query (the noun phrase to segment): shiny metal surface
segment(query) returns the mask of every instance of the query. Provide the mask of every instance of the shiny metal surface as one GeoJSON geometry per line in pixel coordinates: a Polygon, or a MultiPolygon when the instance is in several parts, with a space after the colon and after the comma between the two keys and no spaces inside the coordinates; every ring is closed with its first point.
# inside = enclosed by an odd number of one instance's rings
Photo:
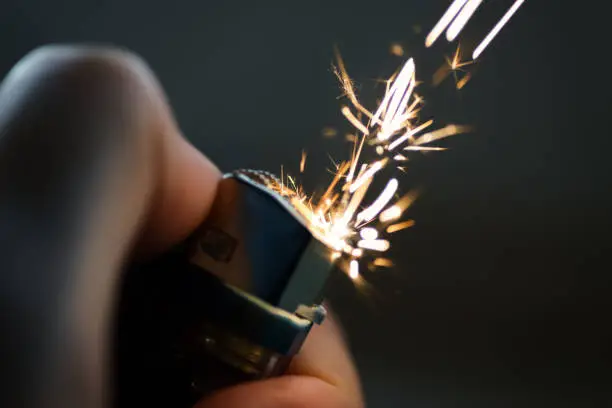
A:
{"type": "Polygon", "coordinates": [[[239,172],[227,175],[220,184],[215,202],[208,219],[195,234],[190,256],[191,262],[217,276],[227,284],[240,289],[272,305],[293,313],[301,305],[310,306],[320,302],[320,293],[332,268],[328,249],[312,236],[305,222],[288,202],[257,180],[239,172]]]}

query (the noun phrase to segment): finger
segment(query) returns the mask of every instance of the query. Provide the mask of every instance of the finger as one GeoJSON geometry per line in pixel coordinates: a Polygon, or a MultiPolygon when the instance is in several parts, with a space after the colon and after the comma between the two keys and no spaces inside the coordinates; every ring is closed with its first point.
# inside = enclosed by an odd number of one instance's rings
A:
{"type": "Polygon", "coordinates": [[[202,401],[196,408],[235,408],[300,408],[304,407],[339,408],[359,408],[364,405],[358,376],[353,362],[337,319],[331,313],[322,325],[313,328],[301,350],[292,362],[287,376],[244,384],[221,391],[202,401]]]}
{"type": "Polygon", "coordinates": [[[304,376],[294,376],[290,375],[257,382],[247,383],[221,391],[199,404],[194,408],[310,408],[314,407],[321,408],[362,408],[360,400],[342,392],[332,385],[317,378],[304,376]]]}
{"type": "Polygon", "coordinates": [[[303,375],[318,378],[336,387],[344,393],[361,400],[361,391],[359,378],[351,355],[337,317],[332,313],[330,307],[326,306],[328,310],[328,316],[322,324],[314,326],[300,351],[293,360],[289,370],[289,374],[303,375]]]}
{"type": "Polygon", "coordinates": [[[29,54],[9,73],[0,90],[0,240],[0,296],[11,311],[11,319],[2,321],[1,349],[12,350],[11,359],[2,365],[11,374],[10,392],[2,393],[1,406],[98,406],[104,399],[104,381],[107,375],[109,329],[119,273],[130,248],[136,244],[142,252],[163,250],[189,233],[205,216],[215,191],[219,172],[181,138],[155,78],[140,59],[123,51],[78,47],[47,47],[29,54]],[[3,400],[21,402],[3,404],[3,400]],[[41,391],[28,394],[27,389],[41,391]]]}

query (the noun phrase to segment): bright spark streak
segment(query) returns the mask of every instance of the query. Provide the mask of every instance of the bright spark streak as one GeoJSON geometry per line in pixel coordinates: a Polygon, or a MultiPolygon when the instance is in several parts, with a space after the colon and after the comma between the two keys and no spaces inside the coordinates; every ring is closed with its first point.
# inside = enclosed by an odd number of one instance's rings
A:
{"type": "Polygon", "coordinates": [[[393,159],[397,161],[407,161],[408,159],[407,157],[400,154],[399,154],[395,156],[394,157],[393,159]]]}
{"type": "Polygon", "coordinates": [[[463,8],[448,29],[446,33],[446,39],[450,42],[454,41],[459,34],[480,5],[484,0],[468,0],[467,4],[463,8]]]}
{"type": "Polygon", "coordinates": [[[375,228],[367,227],[366,228],[362,228],[360,231],[360,236],[361,236],[363,240],[376,240],[378,237],[378,232],[375,228]]]}
{"type": "Polygon", "coordinates": [[[413,143],[416,146],[433,142],[434,141],[461,133],[469,131],[469,127],[465,126],[449,125],[445,127],[423,135],[416,139],[413,143]]]}
{"type": "Polygon", "coordinates": [[[484,39],[476,48],[473,53],[472,59],[476,60],[497,35],[514,14],[524,2],[524,0],[516,0],[516,1],[484,39]]]}
{"type": "Polygon", "coordinates": [[[447,150],[447,148],[439,147],[418,146],[417,146],[408,146],[404,148],[404,150],[415,151],[442,151],[447,150]]]}
{"type": "Polygon", "coordinates": [[[398,75],[393,84],[385,95],[382,102],[379,106],[371,121],[374,124],[379,124],[381,116],[385,116],[380,124],[380,130],[378,134],[379,140],[386,140],[396,131],[402,126],[397,119],[403,115],[415,84],[414,76],[415,72],[415,63],[411,57],[405,64],[398,75]]]}
{"type": "Polygon", "coordinates": [[[305,167],[307,155],[306,151],[303,150],[302,153],[300,163],[300,173],[303,173],[305,169],[305,167]]]}
{"type": "Polygon", "coordinates": [[[361,240],[357,243],[358,247],[374,251],[383,252],[387,251],[389,249],[390,245],[389,241],[383,240],[377,239],[379,240],[361,240]]]}
{"type": "Polygon", "coordinates": [[[468,0],[455,0],[450,6],[438,22],[433,28],[426,38],[425,43],[426,47],[430,47],[435,42],[456,16],[468,0]]]}
{"type": "Polygon", "coordinates": [[[369,135],[369,131],[364,124],[355,117],[348,106],[344,106],[341,110],[342,114],[346,117],[348,121],[352,124],[365,135],[369,135]]]}
{"type": "Polygon", "coordinates": [[[359,264],[357,260],[351,260],[349,270],[349,276],[352,280],[356,280],[359,276],[359,264]]]}
{"type": "Polygon", "coordinates": [[[433,124],[433,120],[429,120],[415,128],[410,130],[400,137],[395,140],[388,146],[388,150],[390,151],[394,149],[405,141],[410,139],[416,134],[433,124]]]}
{"type": "Polygon", "coordinates": [[[413,220],[410,220],[391,225],[386,229],[387,233],[393,233],[414,226],[415,222],[413,220]]]}
{"type": "Polygon", "coordinates": [[[390,201],[397,190],[398,186],[398,181],[394,178],[388,181],[388,183],[383,191],[375,201],[367,208],[357,215],[357,221],[364,221],[368,222],[375,218],[378,214],[387,204],[390,201]]]}
{"type": "Polygon", "coordinates": [[[384,167],[387,161],[388,160],[384,159],[376,162],[370,167],[360,176],[358,178],[355,182],[350,185],[349,190],[350,193],[354,193],[357,189],[363,185],[366,180],[371,178],[379,171],[384,167]]]}
{"type": "MultiPolygon", "coordinates": [[[[352,218],[354,214],[358,207],[361,203],[371,183],[372,179],[370,178],[353,194],[345,211],[342,217],[342,224],[347,225],[352,218]]],[[[396,182],[397,185],[397,179],[396,182]]]]}

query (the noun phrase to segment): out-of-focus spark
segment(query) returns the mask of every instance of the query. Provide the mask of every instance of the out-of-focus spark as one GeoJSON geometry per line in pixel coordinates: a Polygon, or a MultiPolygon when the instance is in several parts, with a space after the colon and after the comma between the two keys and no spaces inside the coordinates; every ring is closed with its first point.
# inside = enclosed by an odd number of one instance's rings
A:
{"type": "Polygon", "coordinates": [[[460,11],[465,4],[467,0],[454,0],[447,10],[438,22],[427,36],[425,43],[426,47],[430,47],[435,42],[456,16],[460,11]]]}
{"type": "Polygon", "coordinates": [[[396,155],[392,158],[397,161],[406,161],[409,159],[406,156],[399,154],[396,155]]]}
{"type": "Polygon", "coordinates": [[[394,220],[400,217],[402,213],[402,209],[398,206],[397,205],[393,205],[381,213],[379,218],[381,222],[387,222],[393,220],[394,220]]]}
{"type": "Polygon", "coordinates": [[[398,183],[397,179],[393,178],[387,184],[385,188],[375,201],[367,208],[357,215],[357,221],[364,221],[368,222],[375,218],[378,214],[387,204],[391,199],[397,190],[398,186],[398,183]]]}
{"type": "Polygon", "coordinates": [[[408,220],[406,221],[388,226],[386,230],[388,234],[389,233],[393,233],[411,227],[415,224],[413,220],[408,220]]]}
{"type": "Polygon", "coordinates": [[[351,255],[356,258],[363,256],[363,250],[360,248],[356,248],[352,250],[351,255]]]}
{"type": "Polygon", "coordinates": [[[451,72],[449,65],[445,62],[436,70],[432,77],[432,83],[435,87],[436,86],[440,85],[448,76],[451,72]]]}
{"type": "Polygon", "coordinates": [[[322,130],[322,135],[329,138],[333,137],[337,135],[337,131],[335,128],[331,127],[324,127],[322,130]]]}
{"type": "Polygon", "coordinates": [[[377,258],[371,263],[375,266],[381,267],[385,267],[389,268],[393,266],[393,262],[389,259],[385,258],[377,258]]]}
{"type": "Polygon", "coordinates": [[[404,51],[403,47],[400,44],[396,43],[392,43],[390,49],[391,54],[398,56],[400,56],[400,57],[404,55],[404,51]]]}
{"type": "Polygon", "coordinates": [[[394,149],[398,146],[406,141],[411,139],[415,135],[423,130],[433,124],[433,120],[429,120],[423,123],[417,127],[406,132],[405,134],[398,138],[388,145],[388,150],[390,151],[394,149]]]}
{"type": "Polygon", "coordinates": [[[331,256],[331,260],[334,261],[339,258],[341,257],[341,253],[339,252],[332,252],[331,256]]]}
{"type": "Polygon", "coordinates": [[[464,7],[461,10],[446,32],[446,37],[449,42],[454,41],[459,34],[480,5],[484,0],[468,0],[464,7]]]}
{"type": "Polygon", "coordinates": [[[359,276],[359,262],[356,260],[351,260],[350,262],[349,273],[349,277],[354,280],[358,278],[359,276]]]}
{"type": "Polygon", "coordinates": [[[300,173],[303,173],[305,169],[307,154],[305,150],[303,150],[302,153],[300,163],[300,173]]]}
{"type": "Polygon", "coordinates": [[[375,228],[369,227],[365,227],[367,228],[362,228],[360,231],[360,235],[363,240],[374,240],[378,238],[378,232],[375,228]]]}
{"type": "Polygon", "coordinates": [[[457,80],[456,86],[457,90],[461,90],[467,83],[471,78],[471,73],[466,73],[458,82],[457,80]]]}
{"type": "Polygon", "coordinates": [[[371,183],[372,179],[366,179],[365,183],[353,194],[346,209],[343,214],[343,223],[344,225],[348,224],[353,217],[358,207],[361,203],[371,183]]]}
{"type": "Polygon", "coordinates": [[[419,146],[420,145],[430,143],[434,141],[461,133],[467,132],[471,129],[467,126],[449,125],[445,127],[423,135],[418,138],[414,140],[413,145],[419,146]]]}
{"type": "Polygon", "coordinates": [[[374,175],[384,167],[388,159],[384,159],[376,162],[367,169],[363,174],[359,176],[355,182],[351,184],[349,188],[349,192],[351,193],[355,192],[358,188],[362,186],[367,179],[371,179],[374,175]]]}
{"type": "Polygon", "coordinates": [[[516,0],[514,4],[511,7],[499,21],[495,26],[475,49],[472,55],[472,59],[477,59],[487,47],[516,12],[524,2],[524,0],[516,0]]]}
{"type": "Polygon", "coordinates": [[[361,240],[357,243],[358,247],[374,251],[383,252],[387,251],[389,249],[390,245],[389,241],[385,240],[378,239],[376,240],[361,240]]]}
{"type": "Polygon", "coordinates": [[[418,194],[416,190],[405,195],[401,198],[393,205],[382,212],[379,217],[380,221],[384,223],[398,219],[402,214],[415,200],[418,194]]]}
{"type": "Polygon", "coordinates": [[[365,135],[369,135],[369,131],[364,124],[355,117],[348,106],[344,106],[341,110],[342,114],[346,117],[348,121],[352,124],[360,131],[365,135]]]}

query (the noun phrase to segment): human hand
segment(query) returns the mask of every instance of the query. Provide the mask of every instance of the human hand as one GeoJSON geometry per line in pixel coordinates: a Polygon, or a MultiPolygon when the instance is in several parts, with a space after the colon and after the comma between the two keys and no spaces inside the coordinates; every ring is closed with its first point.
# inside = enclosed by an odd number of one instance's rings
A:
{"type": "MultiPolygon", "coordinates": [[[[220,174],[215,166],[181,136],[159,85],[148,67],[136,56],[116,49],[54,46],[41,48],[25,57],[7,77],[0,90],[0,240],[5,243],[1,253],[0,299],[11,307],[13,319],[3,319],[0,349],[15,350],[1,370],[13,377],[0,397],[10,403],[2,406],[71,406],[102,407],[109,391],[107,384],[112,321],[120,273],[127,260],[161,253],[184,239],[204,220],[211,205],[220,174]],[[27,256],[36,247],[36,257],[27,256]]],[[[293,407],[356,408],[363,406],[358,377],[337,322],[332,317],[314,329],[285,376],[236,386],[218,392],[198,404],[198,408],[289,408],[293,407]]]]}

